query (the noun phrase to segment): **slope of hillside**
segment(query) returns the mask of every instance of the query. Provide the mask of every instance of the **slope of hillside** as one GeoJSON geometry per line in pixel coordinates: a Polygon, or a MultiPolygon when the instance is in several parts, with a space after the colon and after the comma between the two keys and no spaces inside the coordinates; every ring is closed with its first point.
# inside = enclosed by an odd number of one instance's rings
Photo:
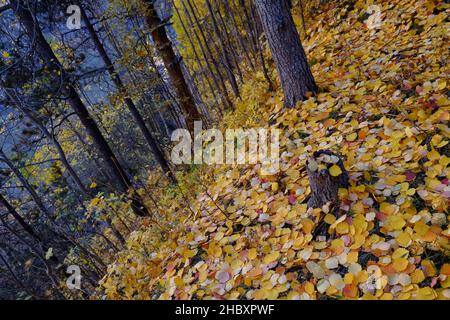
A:
{"type": "Polygon", "coordinates": [[[397,0],[381,2],[380,26],[367,25],[366,1],[348,1],[338,6],[331,4],[325,5],[308,20],[308,36],[302,40],[321,93],[289,110],[282,109],[282,93],[270,94],[261,74],[257,74],[242,87],[243,101],[236,101],[236,112],[227,116],[225,126],[270,126],[282,129],[281,151],[282,159],[280,172],[272,176],[261,176],[259,166],[220,167],[204,172],[209,176],[207,190],[200,190],[191,213],[183,202],[167,216],[183,223],[172,223],[164,240],[154,244],[155,232],[146,222],[128,238],[128,250],[120,252],[102,282],[100,297],[112,299],[292,299],[348,298],[383,299],[450,299],[450,282],[448,208],[450,194],[449,179],[449,103],[447,87],[448,67],[448,23],[449,5],[439,1],[397,0]],[[350,176],[350,188],[340,190],[341,218],[327,214],[327,208],[308,210],[305,200],[310,191],[305,169],[306,156],[319,149],[328,149],[341,155],[350,176]],[[316,227],[323,222],[328,226],[328,236],[313,237],[316,227]]]}

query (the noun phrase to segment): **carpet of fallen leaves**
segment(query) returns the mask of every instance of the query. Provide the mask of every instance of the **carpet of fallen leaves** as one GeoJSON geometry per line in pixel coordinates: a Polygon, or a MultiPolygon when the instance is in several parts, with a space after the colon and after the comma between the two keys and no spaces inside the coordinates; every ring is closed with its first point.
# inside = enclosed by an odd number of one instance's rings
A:
{"type": "Polygon", "coordinates": [[[261,121],[283,130],[281,145],[282,159],[280,172],[272,176],[261,176],[259,166],[216,168],[214,183],[198,197],[195,214],[173,231],[157,250],[145,250],[150,231],[135,232],[129,237],[129,249],[121,252],[102,282],[103,298],[114,299],[420,299],[450,299],[450,282],[448,208],[450,194],[449,177],[449,103],[446,79],[448,75],[448,23],[449,5],[441,1],[396,0],[378,2],[382,14],[380,28],[367,28],[366,1],[352,1],[320,10],[309,27],[308,36],[303,42],[322,93],[288,110],[281,109],[281,91],[274,96],[259,90],[257,78],[244,89],[242,105],[258,102],[265,115],[261,121]],[[350,188],[340,190],[341,206],[339,219],[328,213],[328,208],[308,210],[306,204],[309,188],[305,168],[307,156],[318,149],[328,149],[342,156],[350,177],[350,188]],[[314,230],[324,222],[328,230],[327,236],[314,236],[314,230]]]}

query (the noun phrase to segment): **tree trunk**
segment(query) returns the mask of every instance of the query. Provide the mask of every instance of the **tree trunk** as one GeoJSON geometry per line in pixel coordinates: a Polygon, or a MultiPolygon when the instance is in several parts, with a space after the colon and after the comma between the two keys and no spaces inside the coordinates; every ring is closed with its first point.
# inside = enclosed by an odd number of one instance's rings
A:
{"type": "Polygon", "coordinates": [[[262,33],[261,28],[261,23],[259,19],[259,17],[256,13],[256,9],[252,2],[250,5],[250,13],[255,26],[256,34],[258,35],[256,43],[259,57],[262,67],[264,76],[269,85],[269,91],[274,91],[275,88],[273,83],[269,75],[269,71],[265,62],[263,49],[260,42],[260,37],[258,36],[262,33]]]}
{"type": "Polygon", "coordinates": [[[79,5],[82,18],[87,28],[91,38],[104,63],[113,82],[116,86],[125,96],[124,100],[135,122],[138,126],[150,148],[155,158],[163,171],[167,176],[174,184],[176,181],[175,177],[164,155],[159,148],[153,136],[147,127],[138,109],[131,98],[129,96],[126,88],[115,69],[114,65],[99,38],[85,11],[81,5],[79,5]]]}
{"type": "Polygon", "coordinates": [[[172,44],[167,35],[165,28],[165,24],[159,17],[155,8],[153,0],[144,0],[147,6],[147,10],[145,14],[145,18],[150,30],[152,38],[156,45],[158,51],[166,69],[169,77],[177,95],[181,107],[185,116],[188,128],[192,133],[194,130],[194,121],[201,120],[201,116],[195,105],[194,99],[189,89],[187,82],[183,75],[180,60],[176,55],[172,47],[172,44]]]}
{"type": "Polygon", "coordinates": [[[87,155],[87,160],[92,161],[96,168],[97,168],[100,175],[107,180],[111,179],[110,178],[110,175],[103,167],[100,162],[98,157],[93,151],[91,147],[86,141],[81,134],[76,128],[74,124],[69,120],[71,119],[67,119],[66,121],[70,129],[82,145],[83,148],[87,155]]]}
{"type": "Polygon", "coordinates": [[[21,280],[19,275],[17,275],[13,268],[9,263],[7,259],[8,258],[3,257],[2,253],[0,251],[0,260],[2,261],[6,268],[9,272],[14,280],[21,288],[35,299],[42,299],[35,293],[33,289],[29,287],[21,280]]]}
{"type": "MultiPolygon", "coordinates": [[[[69,103],[77,115],[96,145],[106,164],[114,176],[112,183],[117,189],[121,193],[127,194],[132,185],[126,174],[106,140],[99,129],[95,121],[90,115],[86,107],[72,84],[68,80],[68,75],[50,47],[43,34],[33,14],[18,0],[11,0],[10,3],[17,18],[22,24],[39,54],[49,68],[58,70],[61,74],[62,84],[62,93],[66,96],[69,103]]],[[[132,199],[132,209],[138,215],[143,216],[149,214],[141,199],[135,195],[132,199]]]]}
{"type": "Polygon", "coordinates": [[[320,208],[330,202],[330,212],[334,212],[336,214],[339,208],[339,201],[338,192],[339,188],[347,188],[349,178],[342,161],[338,156],[327,150],[321,150],[314,153],[312,157],[308,159],[307,168],[307,172],[310,184],[311,194],[308,203],[308,207],[313,208],[320,208]],[[329,169],[335,165],[338,166],[342,172],[338,176],[331,176],[329,169]],[[319,170],[318,165],[323,164],[327,168],[319,170]]]}
{"type": "Polygon", "coordinates": [[[303,0],[299,0],[299,4],[301,16],[302,24],[303,29],[305,37],[307,35],[306,28],[306,24],[305,20],[304,9],[303,0]]]}
{"type": "Polygon", "coordinates": [[[37,257],[41,261],[45,267],[46,273],[50,281],[52,287],[55,291],[59,299],[65,299],[65,297],[59,288],[59,284],[60,280],[57,275],[55,275],[53,268],[49,260],[53,260],[52,262],[57,263],[54,259],[46,259],[45,255],[46,253],[42,250],[40,242],[39,244],[39,248],[37,248],[31,243],[27,241],[18,233],[13,228],[8,225],[3,216],[0,215],[0,221],[3,225],[10,233],[16,237],[19,242],[20,242],[28,248],[29,248],[33,255],[37,257]]]}
{"type": "Polygon", "coordinates": [[[41,238],[36,232],[31,225],[26,222],[25,220],[16,210],[2,194],[0,194],[0,203],[5,207],[8,212],[16,221],[23,229],[25,231],[37,242],[38,242],[44,253],[48,250],[48,248],[43,242],[41,238]]]}
{"type": "Polygon", "coordinates": [[[223,15],[222,15],[220,3],[216,0],[214,0],[214,4],[217,8],[217,12],[218,20],[220,21],[220,25],[226,40],[226,44],[227,44],[232,56],[234,65],[235,65],[239,78],[240,82],[242,83],[244,82],[243,78],[243,74],[240,65],[241,60],[235,47],[235,44],[230,35],[227,24],[223,15]]]}
{"type": "Polygon", "coordinates": [[[289,4],[287,0],[255,0],[256,7],[273,56],[285,95],[285,101],[284,103],[286,107],[294,107],[298,101],[303,100],[308,97],[308,92],[311,94],[317,93],[317,87],[307,61],[307,59],[291,14],[289,4]]]}
{"type": "Polygon", "coordinates": [[[245,0],[239,0],[239,5],[235,5],[238,7],[235,9],[240,11],[238,12],[242,12],[243,16],[241,19],[243,26],[247,29],[246,31],[248,35],[248,40],[251,44],[252,52],[256,63],[257,59],[256,57],[257,55],[257,41],[255,33],[251,24],[251,19],[247,9],[245,0]]]}

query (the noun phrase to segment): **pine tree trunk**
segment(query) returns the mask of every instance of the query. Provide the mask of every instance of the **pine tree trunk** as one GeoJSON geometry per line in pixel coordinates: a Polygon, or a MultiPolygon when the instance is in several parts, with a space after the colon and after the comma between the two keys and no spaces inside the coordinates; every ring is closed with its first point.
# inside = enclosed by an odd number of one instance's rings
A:
{"type": "Polygon", "coordinates": [[[255,0],[256,7],[274,59],[278,73],[280,77],[285,96],[285,107],[294,107],[298,101],[303,100],[308,97],[308,92],[313,94],[317,92],[317,87],[307,61],[307,59],[291,14],[289,4],[287,0],[255,0]]]}
{"type": "Polygon", "coordinates": [[[192,133],[194,130],[194,121],[201,120],[201,116],[196,107],[195,102],[182,71],[179,58],[176,55],[172,47],[172,44],[167,35],[164,22],[160,19],[154,6],[154,0],[146,0],[144,1],[147,5],[147,10],[145,14],[145,18],[150,30],[152,38],[156,45],[158,51],[166,69],[169,77],[177,95],[181,107],[185,116],[188,128],[192,133]]]}
{"type": "MultiPolygon", "coordinates": [[[[127,194],[132,185],[126,174],[106,140],[99,129],[95,121],[90,115],[86,107],[72,84],[68,80],[68,75],[50,47],[32,13],[18,0],[11,0],[10,3],[17,19],[21,22],[40,56],[44,61],[47,66],[51,69],[60,70],[62,81],[62,91],[74,111],[93,140],[98,150],[103,157],[104,161],[114,176],[112,183],[117,189],[121,193],[127,194]]],[[[132,201],[132,206],[133,210],[136,214],[141,216],[149,214],[139,197],[133,196],[132,201]]]]}

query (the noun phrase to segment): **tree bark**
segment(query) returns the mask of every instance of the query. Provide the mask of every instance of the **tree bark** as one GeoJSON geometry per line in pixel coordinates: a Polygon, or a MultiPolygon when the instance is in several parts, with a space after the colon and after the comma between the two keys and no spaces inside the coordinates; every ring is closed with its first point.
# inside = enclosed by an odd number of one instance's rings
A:
{"type": "Polygon", "coordinates": [[[317,87],[307,61],[306,55],[303,48],[291,14],[289,4],[287,0],[255,0],[256,7],[273,56],[285,95],[285,101],[284,103],[286,107],[294,107],[298,101],[304,100],[311,94],[317,93],[317,87]]]}
{"type": "Polygon", "coordinates": [[[181,107],[185,116],[188,128],[192,133],[194,130],[194,121],[201,120],[201,116],[196,107],[194,99],[189,89],[187,82],[183,75],[180,60],[176,55],[173,49],[172,44],[167,35],[165,28],[165,23],[159,18],[154,4],[154,0],[143,0],[147,6],[147,10],[145,14],[145,18],[150,30],[152,38],[156,45],[158,51],[166,69],[169,77],[176,92],[181,107]]]}
{"type": "Polygon", "coordinates": [[[321,150],[314,153],[312,158],[308,159],[307,172],[310,184],[311,194],[308,203],[308,207],[313,208],[320,208],[326,204],[330,203],[331,212],[337,213],[339,206],[339,201],[338,192],[339,188],[347,188],[349,177],[341,159],[338,156],[327,150],[321,150]],[[343,173],[337,176],[332,176],[328,169],[334,165],[337,165],[343,173]],[[327,168],[319,170],[316,166],[311,164],[313,162],[325,165],[327,168]]]}
{"type": "Polygon", "coordinates": [[[269,91],[274,91],[275,88],[273,83],[269,75],[269,71],[265,62],[263,49],[260,42],[260,36],[258,36],[262,33],[261,28],[261,22],[260,22],[258,14],[254,11],[256,11],[256,9],[252,2],[251,4],[250,2],[250,12],[252,19],[254,27],[255,27],[257,36],[256,43],[257,48],[259,57],[263,71],[264,76],[269,85],[269,91]]]}
{"type": "MultiPolygon", "coordinates": [[[[127,194],[132,185],[126,174],[106,140],[99,129],[95,121],[90,115],[73,85],[69,80],[67,73],[55,55],[45,38],[35,18],[31,12],[24,4],[17,0],[10,0],[10,4],[17,18],[23,26],[35,47],[38,53],[45,63],[51,69],[57,70],[61,73],[62,85],[62,93],[66,96],[69,103],[77,115],[96,145],[106,164],[113,174],[114,178],[112,183],[120,193],[127,194]]],[[[131,198],[133,211],[140,216],[150,215],[139,197],[135,195],[131,198]]]]}

